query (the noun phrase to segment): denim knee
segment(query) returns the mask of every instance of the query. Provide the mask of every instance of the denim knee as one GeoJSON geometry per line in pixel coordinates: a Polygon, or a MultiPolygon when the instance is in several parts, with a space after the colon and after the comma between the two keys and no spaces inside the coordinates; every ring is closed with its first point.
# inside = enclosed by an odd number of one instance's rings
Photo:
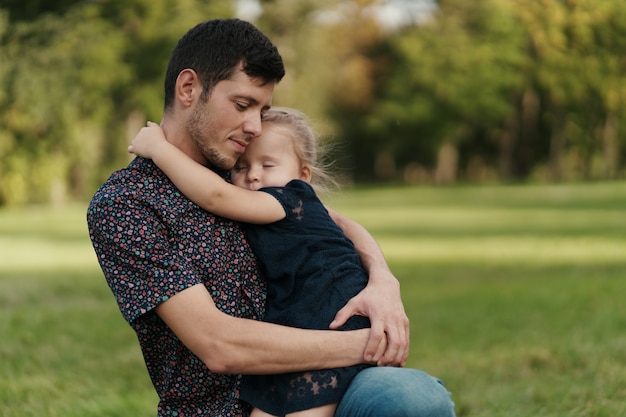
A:
{"type": "Polygon", "coordinates": [[[374,367],[363,370],[355,377],[339,405],[335,417],[454,417],[454,404],[451,399],[451,395],[439,380],[420,370],[406,368],[374,367]]]}

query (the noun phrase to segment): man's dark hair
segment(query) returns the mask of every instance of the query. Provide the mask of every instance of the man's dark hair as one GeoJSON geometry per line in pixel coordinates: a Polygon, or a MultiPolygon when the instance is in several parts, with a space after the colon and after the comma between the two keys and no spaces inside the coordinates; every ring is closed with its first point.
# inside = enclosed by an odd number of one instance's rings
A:
{"type": "Polygon", "coordinates": [[[205,99],[218,82],[230,78],[240,62],[243,66],[243,70],[248,76],[262,79],[266,82],[279,82],[285,74],[283,62],[278,50],[264,34],[249,22],[237,19],[216,19],[203,22],[189,30],[178,42],[172,53],[167,69],[164,85],[165,89],[165,110],[173,104],[176,79],[180,72],[188,68],[194,70],[198,75],[204,89],[202,99],[205,99]]]}

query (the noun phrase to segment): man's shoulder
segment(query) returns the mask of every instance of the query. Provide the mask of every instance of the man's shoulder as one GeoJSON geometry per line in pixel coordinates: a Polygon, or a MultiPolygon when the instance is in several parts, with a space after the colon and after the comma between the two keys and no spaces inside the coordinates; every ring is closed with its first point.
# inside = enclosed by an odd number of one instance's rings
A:
{"type": "Polygon", "coordinates": [[[203,210],[180,192],[163,172],[150,160],[142,158],[135,158],[128,166],[112,173],[109,177],[96,192],[90,202],[87,212],[88,222],[93,223],[101,220],[142,218],[153,217],[159,222],[172,225],[177,224],[181,219],[192,224],[202,224],[206,227],[219,223],[219,227],[236,223],[231,220],[225,219],[203,210]]]}
{"type": "Polygon", "coordinates": [[[94,195],[90,203],[90,208],[101,206],[139,206],[152,207],[159,211],[174,210],[183,210],[188,208],[190,201],[179,192],[161,170],[149,160],[142,158],[135,158],[128,166],[113,172],[110,176],[99,188],[94,195]]]}

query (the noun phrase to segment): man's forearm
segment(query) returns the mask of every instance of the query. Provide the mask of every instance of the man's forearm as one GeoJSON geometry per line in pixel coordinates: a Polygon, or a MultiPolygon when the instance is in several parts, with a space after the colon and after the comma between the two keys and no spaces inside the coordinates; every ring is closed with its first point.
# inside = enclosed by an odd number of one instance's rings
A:
{"type": "Polygon", "coordinates": [[[159,315],[189,349],[201,359],[212,371],[221,373],[262,374],[279,373],[349,366],[363,362],[363,353],[369,334],[369,329],[353,331],[327,331],[299,329],[263,322],[233,317],[218,311],[204,285],[199,284],[178,294],[156,308],[159,315]]]}
{"type": "Polygon", "coordinates": [[[363,362],[363,352],[369,333],[367,329],[356,331],[323,331],[300,329],[251,320],[232,318],[231,328],[241,330],[238,338],[233,331],[227,339],[222,341],[224,348],[222,354],[216,355],[213,350],[212,343],[208,343],[205,351],[210,352],[207,356],[205,363],[216,359],[222,367],[219,372],[224,373],[259,374],[269,374],[341,367],[354,365],[363,362]]]}

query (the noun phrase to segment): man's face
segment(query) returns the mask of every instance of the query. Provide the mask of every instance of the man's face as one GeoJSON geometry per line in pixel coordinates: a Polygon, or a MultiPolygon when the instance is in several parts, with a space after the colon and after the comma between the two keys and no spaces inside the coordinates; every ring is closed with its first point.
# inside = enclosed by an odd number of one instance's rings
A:
{"type": "Polygon", "coordinates": [[[245,150],[251,139],[261,134],[261,116],[271,105],[274,83],[270,82],[263,85],[261,80],[248,77],[244,72],[238,69],[230,79],[221,81],[214,87],[206,102],[199,99],[196,103],[191,116],[187,122],[187,128],[192,140],[202,156],[211,166],[225,170],[232,169],[238,158],[245,150]]]}

